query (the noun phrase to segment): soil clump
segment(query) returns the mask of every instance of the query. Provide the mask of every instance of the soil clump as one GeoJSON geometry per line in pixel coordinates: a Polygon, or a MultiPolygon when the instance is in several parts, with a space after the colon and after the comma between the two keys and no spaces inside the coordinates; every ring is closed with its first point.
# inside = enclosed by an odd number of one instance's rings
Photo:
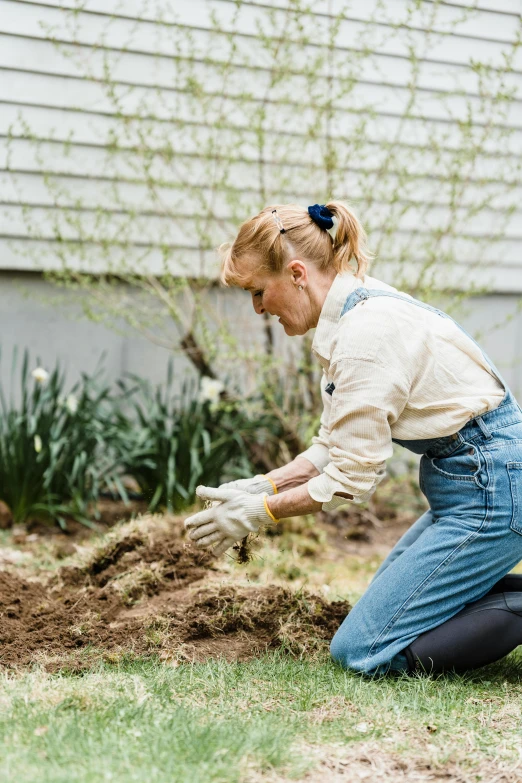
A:
{"type": "Polygon", "coordinates": [[[174,517],[146,516],[113,530],[98,544],[81,552],[46,581],[23,578],[11,566],[0,571],[0,665],[21,668],[38,662],[50,671],[61,669],[78,670],[90,668],[101,660],[116,662],[136,656],[150,655],[175,662],[183,660],[200,661],[222,655],[229,660],[245,660],[270,648],[281,647],[293,654],[308,653],[325,647],[350,609],[346,601],[328,602],[322,597],[277,586],[247,587],[221,583],[219,565],[208,551],[198,551],[184,539],[182,520],[174,517]]]}

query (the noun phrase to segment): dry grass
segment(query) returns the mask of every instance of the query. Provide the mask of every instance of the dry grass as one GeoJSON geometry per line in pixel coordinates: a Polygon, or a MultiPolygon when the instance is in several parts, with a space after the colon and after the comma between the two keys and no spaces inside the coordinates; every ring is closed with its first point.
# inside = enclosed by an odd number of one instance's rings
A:
{"type": "Polygon", "coordinates": [[[336,744],[326,744],[319,746],[304,744],[299,748],[302,755],[310,761],[314,768],[296,778],[282,775],[275,771],[263,772],[245,767],[242,778],[242,783],[294,783],[297,779],[303,783],[440,783],[445,780],[454,783],[519,783],[522,779],[522,761],[487,761],[482,758],[474,764],[468,759],[452,760],[443,760],[426,748],[423,753],[417,756],[401,754],[386,749],[382,742],[360,742],[355,746],[336,744]]]}

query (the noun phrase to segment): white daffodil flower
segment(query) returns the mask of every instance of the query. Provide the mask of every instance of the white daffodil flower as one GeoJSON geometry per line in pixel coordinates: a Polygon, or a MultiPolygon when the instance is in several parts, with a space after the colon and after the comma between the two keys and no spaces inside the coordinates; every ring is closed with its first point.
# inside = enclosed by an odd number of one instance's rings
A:
{"type": "Polygon", "coordinates": [[[71,393],[66,397],[65,405],[68,410],[71,414],[75,414],[78,409],[78,400],[75,395],[71,393]]]}
{"type": "Polygon", "coordinates": [[[43,444],[41,438],[37,433],[34,437],[34,448],[36,453],[40,453],[42,449],[43,444]]]}
{"type": "Polygon", "coordinates": [[[219,402],[221,392],[225,389],[224,384],[220,381],[216,379],[213,379],[207,376],[202,376],[199,397],[199,402],[206,402],[208,401],[214,404],[219,402]]]}
{"type": "Polygon", "coordinates": [[[32,371],[32,376],[37,383],[43,384],[47,381],[49,377],[49,373],[45,369],[41,367],[37,367],[36,369],[32,371]]]}

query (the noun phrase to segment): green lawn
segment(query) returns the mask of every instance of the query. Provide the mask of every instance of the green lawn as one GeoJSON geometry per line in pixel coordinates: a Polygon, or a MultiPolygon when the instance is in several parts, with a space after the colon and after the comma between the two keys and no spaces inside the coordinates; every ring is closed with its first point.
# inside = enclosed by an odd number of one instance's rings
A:
{"type": "Polygon", "coordinates": [[[199,781],[328,780],[406,780],[521,781],[522,736],[521,727],[522,662],[514,656],[473,676],[413,679],[405,677],[370,680],[341,670],[325,657],[315,661],[293,660],[281,652],[247,663],[228,664],[221,661],[174,667],[148,661],[135,661],[77,676],[51,675],[39,670],[3,677],[1,691],[1,743],[0,777],[2,781],[59,783],[106,781],[199,781]]]}

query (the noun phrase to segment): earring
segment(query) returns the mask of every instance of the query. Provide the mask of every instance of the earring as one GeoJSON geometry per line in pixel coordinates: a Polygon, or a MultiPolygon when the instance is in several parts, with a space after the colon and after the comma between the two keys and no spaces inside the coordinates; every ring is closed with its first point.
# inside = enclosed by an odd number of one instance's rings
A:
{"type": "Polygon", "coordinates": [[[303,286],[301,285],[299,285],[298,288],[298,290],[303,290],[303,286]]]}

